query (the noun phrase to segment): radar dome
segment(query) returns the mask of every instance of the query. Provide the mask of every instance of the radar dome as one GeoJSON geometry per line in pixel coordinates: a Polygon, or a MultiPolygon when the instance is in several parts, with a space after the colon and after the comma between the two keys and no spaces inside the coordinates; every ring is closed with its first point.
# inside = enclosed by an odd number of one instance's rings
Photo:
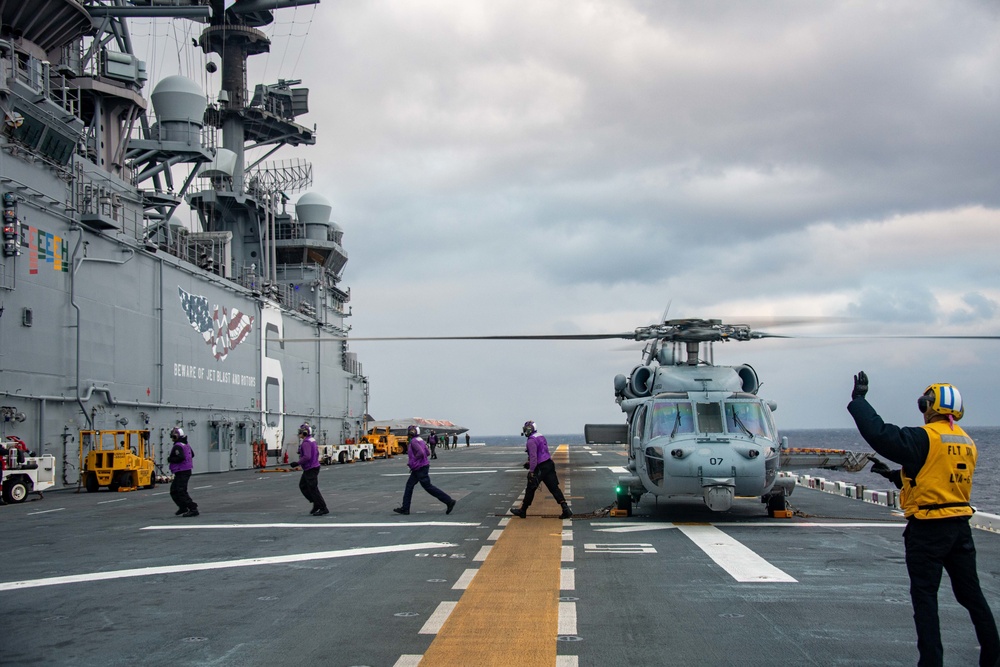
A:
{"type": "Polygon", "coordinates": [[[302,195],[298,200],[295,206],[297,216],[300,222],[306,224],[329,224],[332,211],[332,205],[326,198],[317,193],[310,192],[302,195]]]}
{"type": "Polygon", "coordinates": [[[179,75],[175,75],[164,78],[156,85],[151,95],[151,99],[158,122],[182,121],[193,122],[201,125],[207,104],[204,92],[194,81],[179,75]]]}
{"type": "Polygon", "coordinates": [[[305,225],[306,233],[306,238],[316,240],[329,240],[329,230],[331,223],[332,206],[326,198],[319,194],[310,192],[302,195],[296,203],[295,208],[297,217],[300,223],[305,225]]]}
{"type": "Polygon", "coordinates": [[[237,156],[233,151],[225,148],[218,148],[215,156],[212,161],[203,166],[200,175],[204,177],[214,178],[224,176],[232,177],[235,171],[237,156]]]}

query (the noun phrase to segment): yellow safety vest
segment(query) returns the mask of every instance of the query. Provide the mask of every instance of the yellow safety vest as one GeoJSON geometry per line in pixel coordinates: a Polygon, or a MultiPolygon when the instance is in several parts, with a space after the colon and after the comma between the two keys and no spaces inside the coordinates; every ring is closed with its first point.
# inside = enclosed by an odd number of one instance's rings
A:
{"type": "Polygon", "coordinates": [[[900,495],[901,504],[906,518],[934,519],[973,515],[970,501],[973,475],[977,459],[977,450],[974,442],[957,424],[952,428],[947,421],[936,421],[923,426],[929,437],[930,445],[926,461],[914,479],[909,478],[905,471],[901,472],[903,486],[900,495]]]}

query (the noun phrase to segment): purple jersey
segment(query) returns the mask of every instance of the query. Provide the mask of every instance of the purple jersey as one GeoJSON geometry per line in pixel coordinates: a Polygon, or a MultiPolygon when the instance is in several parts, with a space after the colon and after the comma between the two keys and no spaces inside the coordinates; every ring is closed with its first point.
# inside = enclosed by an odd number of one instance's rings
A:
{"type": "Polygon", "coordinates": [[[546,440],[544,436],[536,432],[529,437],[527,441],[526,446],[529,456],[529,470],[533,473],[539,464],[551,459],[546,440]]]}
{"type": "Polygon", "coordinates": [[[427,445],[418,435],[410,439],[408,450],[408,467],[412,470],[416,470],[425,466],[429,465],[428,457],[429,453],[427,445]]]}
{"type": "Polygon", "coordinates": [[[185,471],[189,471],[193,469],[193,460],[194,454],[188,443],[179,441],[174,444],[168,459],[170,472],[174,473],[185,471]],[[184,458],[178,462],[169,462],[170,458],[176,458],[175,451],[184,458]]]}
{"type": "Polygon", "coordinates": [[[299,465],[303,471],[319,467],[319,453],[318,446],[314,438],[310,436],[303,439],[298,447],[299,465]]]}

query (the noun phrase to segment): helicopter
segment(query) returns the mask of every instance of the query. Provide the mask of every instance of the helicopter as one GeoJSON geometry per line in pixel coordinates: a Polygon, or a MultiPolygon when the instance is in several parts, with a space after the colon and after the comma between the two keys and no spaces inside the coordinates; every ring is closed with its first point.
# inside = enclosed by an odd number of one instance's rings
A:
{"type": "MultiPolygon", "coordinates": [[[[773,416],[778,404],[757,395],[761,382],[751,365],[715,366],[712,344],[784,336],[755,331],[743,324],[730,325],[716,319],[675,319],[634,330],[633,339],[646,341],[642,362],[628,374],[614,377],[614,398],[626,416],[626,424],[613,426],[587,425],[584,432],[588,443],[609,440],[628,443],[628,474],[619,478],[616,490],[617,508],[631,515],[632,505],[646,492],[659,496],[701,498],[709,509],[720,513],[731,509],[736,496],[759,496],[771,515],[786,510],[786,499],[794,490],[795,480],[777,475],[782,467],[817,467],[816,450],[787,450],[787,440],[780,441],[773,416]]],[[[864,454],[837,450],[824,452],[824,467],[859,471],[869,462],[864,454]]]]}
{"type": "MultiPolygon", "coordinates": [[[[625,416],[625,424],[585,424],[585,438],[588,444],[624,443],[627,448],[627,472],[618,478],[615,491],[617,510],[630,517],[633,505],[647,492],[657,497],[700,499],[713,512],[727,512],[738,497],[759,497],[771,517],[787,510],[787,499],[795,488],[795,478],[778,475],[781,469],[825,469],[858,472],[869,464],[870,454],[845,450],[788,448],[787,438],[780,437],[773,416],[778,404],[759,396],[760,381],[754,368],[748,364],[730,366],[714,365],[713,344],[795,336],[756,331],[748,324],[728,324],[719,319],[666,319],[665,314],[659,323],[620,333],[430,336],[350,337],[350,341],[534,340],[553,341],[622,339],[644,343],[642,360],[628,375],[620,374],[613,379],[614,397],[625,416]]],[[[996,339],[1000,336],[917,335],[913,336],[876,336],[888,338],[996,339]]],[[[279,342],[314,342],[318,339],[284,339],[279,342]]],[[[787,318],[788,325],[802,322],[795,318],[787,318]]],[[[341,337],[321,340],[349,340],[341,337]]]]}

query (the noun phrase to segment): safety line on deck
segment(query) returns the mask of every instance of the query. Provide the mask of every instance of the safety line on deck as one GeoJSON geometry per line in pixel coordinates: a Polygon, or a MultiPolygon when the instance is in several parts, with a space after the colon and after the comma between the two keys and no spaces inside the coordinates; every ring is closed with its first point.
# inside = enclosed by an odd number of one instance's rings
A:
{"type": "Polygon", "coordinates": [[[222,561],[141,568],[102,572],[98,572],[20,581],[0,582],[0,592],[5,591],[66,584],[92,582],[135,577],[203,571],[254,566],[280,564],[347,557],[430,549],[451,548],[459,545],[452,543],[425,542],[421,543],[394,545],[379,547],[365,547],[352,549],[222,561]]]}

